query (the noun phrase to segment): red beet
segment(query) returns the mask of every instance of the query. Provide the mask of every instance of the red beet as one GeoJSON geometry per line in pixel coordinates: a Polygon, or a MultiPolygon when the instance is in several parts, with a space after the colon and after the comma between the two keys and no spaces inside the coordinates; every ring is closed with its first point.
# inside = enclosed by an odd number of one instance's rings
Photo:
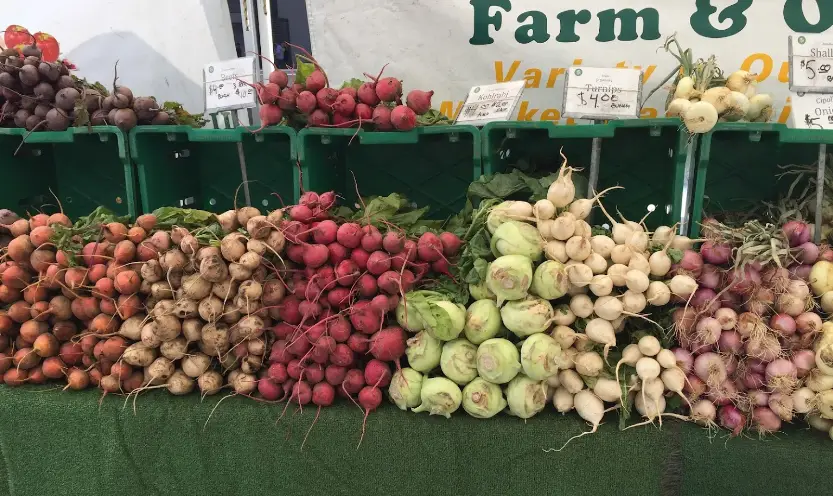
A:
{"type": "Polygon", "coordinates": [[[362,103],[358,103],[355,108],[354,113],[354,118],[363,121],[371,121],[373,116],[373,109],[369,105],[362,103]]]}
{"type": "Polygon", "coordinates": [[[367,82],[361,85],[357,92],[358,100],[362,103],[367,105],[373,107],[379,104],[380,102],[379,98],[376,93],[376,87],[375,83],[367,82]]]}
{"type": "Polygon", "coordinates": [[[328,111],[332,110],[336,101],[339,96],[338,92],[331,88],[323,88],[316,93],[317,104],[319,108],[328,111]]]}
{"type": "Polygon", "coordinates": [[[403,105],[399,105],[391,111],[390,118],[392,126],[400,131],[411,131],[416,125],[416,115],[414,111],[408,107],[403,105]]]}
{"type": "Polygon", "coordinates": [[[350,95],[346,93],[340,93],[336,98],[334,103],[333,108],[336,112],[345,116],[351,116],[356,107],[356,103],[354,98],[350,95]]]}
{"type": "Polygon", "coordinates": [[[283,114],[281,108],[276,105],[268,104],[262,104],[259,111],[259,115],[262,123],[260,128],[251,132],[255,133],[259,132],[266,127],[279,124],[283,118],[283,114]]]}
{"type": "Polygon", "coordinates": [[[354,88],[349,86],[339,90],[339,94],[345,94],[350,96],[355,101],[357,98],[357,90],[354,88]]]}
{"type": "Polygon", "coordinates": [[[299,111],[304,114],[310,114],[316,109],[317,105],[317,100],[315,94],[309,91],[302,91],[297,95],[296,100],[296,105],[299,111]]]}
{"type": "Polygon", "coordinates": [[[420,90],[413,90],[407,94],[407,106],[413,110],[418,115],[423,115],[429,111],[431,107],[431,99],[434,93],[434,91],[425,92],[420,90]]]}
{"type": "Polygon", "coordinates": [[[296,103],[298,95],[293,89],[289,88],[285,88],[281,93],[280,98],[278,102],[279,107],[284,110],[294,110],[296,107],[296,103]]]}
{"type": "Polygon", "coordinates": [[[308,120],[308,127],[321,127],[329,124],[329,116],[324,110],[320,109],[316,109],[309,115],[308,120]]]}
{"type": "Polygon", "coordinates": [[[377,97],[383,102],[393,102],[398,100],[402,94],[402,86],[400,81],[396,78],[388,77],[379,80],[376,84],[376,88],[375,88],[377,97]]]}
{"type": "Polygon", "coordinates": [[[315,70],[307,77],[304,84],[305,84],[306,89],[314,93],[316,93],[322,89],[326,87],[326,78],[324,74],[319,70],[315,70]]]}
{"type": "Polygon", "coordinates": [[[374,124],[378,130],[383,131],[388,131],[394,129],[391,120],[391,109],[385,106],[378,106],[373,109],[372,115],[372,119],[374,124]]]}
{"type": "Polygon", "coordinates": [[[276,85],[281,88],[286,88],[288,84],[288,75],[284,71],[280,70],[273,70],[269,75],[269,82],[276,85]]]}

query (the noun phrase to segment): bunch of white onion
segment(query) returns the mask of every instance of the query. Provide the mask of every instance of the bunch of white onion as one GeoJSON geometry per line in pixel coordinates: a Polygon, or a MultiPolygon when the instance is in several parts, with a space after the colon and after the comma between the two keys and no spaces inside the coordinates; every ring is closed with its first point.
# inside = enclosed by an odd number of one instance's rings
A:
{"type": "Polygon", "coordinates": [[[694,80],[689,76],[681,78],[676,87],[674,95],[666,111],[667,117],[680,117],[691,134],[707,133],[712,130],[718,121],[734,122],[743,120],[751,122],[768,122],[773,113],[773,100],[770,94],[756,94],[757,75],[741,70],[733,73],[727,78],[725,86],[711,88],[701,92],[696,90],[694,80]]]}

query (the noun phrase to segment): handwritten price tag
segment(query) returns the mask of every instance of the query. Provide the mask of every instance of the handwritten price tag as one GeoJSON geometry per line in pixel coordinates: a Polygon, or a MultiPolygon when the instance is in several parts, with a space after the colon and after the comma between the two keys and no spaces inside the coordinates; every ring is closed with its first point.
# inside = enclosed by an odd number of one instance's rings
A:
{"type": "Polygon", "coordinates": [[[642,71],[634,69],[578,67],[572,67],[568,70],[565,86],[563,116],[582,119],[607,120],[638,118],[639,114],[643,77],[642,71]]]}
{"type": "Polygon", "coordinates": [[[228,110],[256,107],[256,93],[251,86],[244,84],[241,80],[251,84],[255,81],[254,57],[247,57],[209,64],[204,67],[204,88],[206,112],[213,113],[228,110]]]}
{"type": "Polygon", "coordinates": [[[789,36],[789,68],[790,90],[799,93],[833,93],[833,41],[827,41],[817,36],[805,35],[789,36]]]}
{"type": "Polygon", "coordinates": [[[454,124],[462,124],[482,126],[489,122],[510,120],[514,112],[515,107],[523,92],[525,85],[525,81],[514,81],[505,83],[477,86],[471,89],[454,124]]]}
{"type": "Polygon", "coordinates": [[[801,95],[793,94],[790,99],[792,107],[789,124],[793,129],[833,129],[833,95],[827,94],[808,94],[801,95]]]}

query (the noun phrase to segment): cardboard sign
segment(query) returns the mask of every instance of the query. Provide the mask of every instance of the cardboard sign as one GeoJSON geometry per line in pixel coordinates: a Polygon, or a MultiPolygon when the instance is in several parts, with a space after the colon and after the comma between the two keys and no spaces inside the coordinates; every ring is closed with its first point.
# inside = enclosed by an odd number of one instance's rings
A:
{"type": "Polygon", "coordinates": [[[482,126],[490,122],[511,120],[516,106],[522,95],[525,85],[525,80],[487,85],[475,86],[470,90],[457,118],[454,124],[462,124],[478,126],[482,126]]]}
{"type": "Polygon", "coordinates": [[[606,120],[639,118],[643,76],[642,70],[634,69],[579,67],[570,67],[567,72],[564,94],[563,116],[583,119],[606,120]]]}
{"type": "Polygon", "coordinates": [[[256,106],[256,91],[248,84],[253,84],[255,80],[255,66],[253,57],[246,57],[213,63],[205,66],[204,71],[204,89],[206,113],[213,113],[228,110],[251,108],[256,106]],[[245,84],[240,80],[250,83],[245,84]]]}

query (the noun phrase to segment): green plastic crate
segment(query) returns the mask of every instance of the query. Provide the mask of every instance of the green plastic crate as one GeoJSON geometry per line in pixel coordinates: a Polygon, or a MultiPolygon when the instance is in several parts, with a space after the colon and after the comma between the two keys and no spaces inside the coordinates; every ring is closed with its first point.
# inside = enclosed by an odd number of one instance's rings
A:
{"type": "Polygon", "coordinates": [[[297,199],[297,164],[295,144],[296,134],[293,129],[283,126],[267,127],[255,135],[243,127],[228,129],[197,129],[186,126],[138,126],[130,132],[131,155],[137,168],[142,212],[147,213],[163,206],[178,206],[220,212],[246,205],[240,164],[238,144],[242,144],[252,205],[264,211],[295,203],[297,199]]]}
{"type": "Polygon", "coordinates": [[[362,196],[386,195],[394,192],[401,193],[418,206],[431,206],[429,215],[434,218],[442,218],[459,212],[464,206],[468,185],[482,175],[480,135],[478,128],[463,125],[422,127],[409,132],[374,132],[352,129],[306,128],[298,134],[298,152],[302,170],[304,190],[320,192],[333,190],[345,199],[348,205],[353,205],[357,199],[356,186],[362,196]]]}
{"type": "Polygon", "coordinates": [[[4,158],[0,167],[3,179],[0,183],[1,208],[7,208],[19,214],[52,213],[60,211],[56,195],[65,213],[72,219],[88,214],[97,207],[104,206],[121,215],[135,216],[137,212],[133,167],[127,153],[125,136],[118,128],[110,126],[74,128],[61,132],[37,132],[29,134],[25,129],[0,128],[0,153],[4,158]],[[26,142],[15,156],[15,151],[27,134],[26,142]]]}
{"type": "MultiPolygon", "coordinates": [[[[686,133],[680,132],[680,121],[676,119],[633,119],[590,125],[558,126],[551,122],[497,122],[487,124],[482,130],[484,146],[484,171],[488,174],[508,171],[513,165],[520,168],[533,167],[539,171],[548,172],[557,171],[563,163],[558,151],[562,148],[570,166],[583,169],[581,175],[589,175],[593,138],[601,138],[601,146],[597,192],[618,185],[626,189],[609,191],[604,198],[604,206],[614,216],[616,207],[628,219],[637,221],[653,210],[646,220],[647,226],[670,225],[680,220],[684,208],[681,201],[684,171],[688,139],[686,133]]],[[[600,211],[594,214],[593,223],[604,224],[605,219],[600,211]]],[[[576,191],[583,194],[587,191],[576,191]]]]}
{"type": "Polygon", "coordinates": [[[700,230],[699,222],[706,216],[718,215],[724,212],[748,212],[765,201],[776,201],[781,194],[786,193],[795,177],[777,178],[782,171],[778,166],[794,164],[799,165],[810,165],[818,162],[819,144],[833,144],[833,131],[819,130],[794,130],[782,124],[758,123],[718,123],[712,132],[702,136],[696,170],[696,182],[692,215],[692,237],[698,237],[700,230]]]}

